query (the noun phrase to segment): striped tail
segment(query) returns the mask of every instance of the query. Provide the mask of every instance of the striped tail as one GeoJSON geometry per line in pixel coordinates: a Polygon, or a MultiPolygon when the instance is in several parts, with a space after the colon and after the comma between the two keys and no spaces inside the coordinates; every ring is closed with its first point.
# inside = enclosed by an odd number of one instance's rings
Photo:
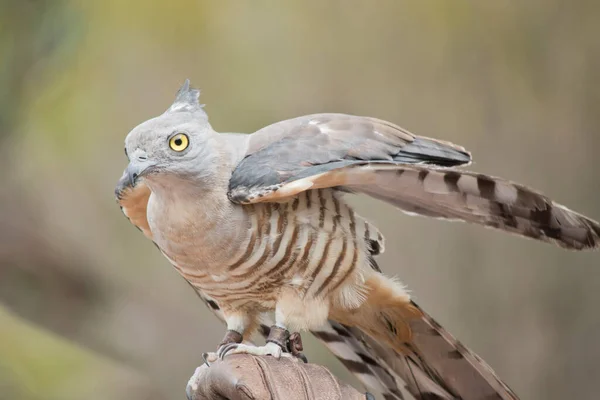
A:
{"type": "MultiPolygon", "coordinates": [[[[406,357],[408,362],[428,374],[430,378],[458,398],[467,399],[497,399],[508,400],[518,399],[517,395],[512,391],[480,357],[457,340],[438,323],[412,301],[412,305],[421,311],[422,317],[410,323],[413,335],[410,345],[411,351],[406,357]]],[[[413,382],[416,387],[418,382],[413,382]]]]}
{"type": "MultiPolygon", "coordinates": [[[[410,322],[412,333],[410,341],[402,341],[394,346],[385,344],[387,334],[375,338],[366,334],[359,327],[351,327],[332,321],[325,327],[312,333],[326,345],[343,364],[364,384],[372,390],[380,391],[385,399],[403,399],[401,387],[418,400],[440,399],[507,400],[514,400],[519,398],[495,373],[482,359],[458,341],[419,307],[414,303],[410,304],[421,312],[421,317],[410,322]]],[[[389,321],[383,320],[380,329],[390,329],[389,321]]]]}
{"type": "MultiPolygon", "coordinates": [[[[385,399],[398,399],[399,388],[392,388],[389,382],[404,382],[406,390],[417,399],[433,399],[514,400],[519,398],[495,373],[483,360],[457,340],[412,301],[410,305],[421,313],[421,317],[411,320],[409,324],[411,335],[409,340],[405,340],[404,333],[396,331],[396,326],[404,324],[405,320],[392,322],[384,318],[380,322],[378,332],[373,333],[373,327],[367,327],[371,334],[365,334],[361,327],[333,326],[337,333],[344,336],[344,342],[360,342],[363,348],[355,352],[351,358],[332,349],[339,359],[358,376],[360,372],[371,372],[367,378],[375,378],[380,385],[375,386],[367,379],[362,378],[366,384],[379,390],[382,382],[387,382],[385,399]],[[389,343],[390,332],[398,338],[397,343],[389,343]],[[363,362],[362,366],[355,363],[358,358],[363,362]],[[343,358],[351,360],[344,362],[343,358]],[[365,368],[369,364],[370,369],[365,368]]],[[[329,336],[320,335],[322,339],[331,341],[329,336]]]]}
{"type": "Polygon", "coordinates": [[[414,391],[419,399],[444,398],[482,399],[517,399],[516,395],[509,389],[481,359],[456,340],[410,299],[399,283],[378,273],[374,273],[365,280],[366,300],[359,308],[350,312],[333,308],[330,312],[330,317],[341,324],[353,327],[371,338],[370,347],[380,349],[375,354],[397,375],[414,391]]]}
{"type": "Polygon", "coordinates": [[[381,394],[387,400],[403,400],[404,396],[401,390],[401,384],[399,379],[404,380],[402,376],[395,373],[373,348],[368,345],[365,339],[372,340],[358,329],[349,327],[330,320],[325,326],[318,330],[310,331],[314,336],[325,345],[344,366],[366,387],[381,394]]]}
{"type": "Polygon", "coordinates": [[[417,399],[485,399],[514,400],[519,398],[496,374],[482,359],[458,341],[432,318],[416,305],[411,303],[423,313],[422,318],[412,321],[411,326],[413,334],[408,353],[400,353],[363,333],[357,328],[347,328],[347,334],[359,339],[370,356],[392,376],[400,379],[405,385],[405,389],[417,399]]]}

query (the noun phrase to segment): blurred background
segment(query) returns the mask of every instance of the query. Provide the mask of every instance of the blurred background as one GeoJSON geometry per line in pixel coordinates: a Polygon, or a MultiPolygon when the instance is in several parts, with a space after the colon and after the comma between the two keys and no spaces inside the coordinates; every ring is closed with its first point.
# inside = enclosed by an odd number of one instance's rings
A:
{"type": "MultiPolygon", "coordinates": [[[[468,1],[383,1],[223,2],[194,0],[150,1],[0,0],[0,399],[184,399],[185,384],[206,351],[214,350],[224,330],[157,250],[121,214],[113,199],[113,189],[126,164],[122,142],[131,127],[166,110],[185,77],[199,88],[213,127],[219,131],[251,132],[274,121],[315,112],[339,112],[373,116],[398,123],[413,132],[462,144],[475,154],[473,169],[531,185],[566,205],[599,220],[600,216],[598,154],[600,147],[600,2],[542,0],[488,2],[468,1]]],[[[477,227],[409,217],[371,199],[354,200],[361,214],[371,217],[387,236],[387,250],[380,264],[387,273],[397,275],[409,286],[418,302],[460,339],[484,358],[523,399],[596,399],[600,368],[600,256],[596,253],[575,253],[477,227]]],[[[308,340],[307,356],[345,379],[355,382],[314,340],[308,340]]]]}

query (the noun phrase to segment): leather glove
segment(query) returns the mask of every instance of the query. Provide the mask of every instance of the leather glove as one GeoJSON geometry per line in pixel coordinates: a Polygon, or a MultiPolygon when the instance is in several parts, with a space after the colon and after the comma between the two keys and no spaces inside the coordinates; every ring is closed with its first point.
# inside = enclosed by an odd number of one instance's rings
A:
{"type": "Polygon", "coordinates": [[[276,359],[270,356],[260,357],[244,354],[234,354],[210,364],[198,367],[189,382],[186,391],[189,400],[304,400],[308,399],[321,400],[356,400],[375,399],[371,394],[362,394],[352,387],[341,382],[324,367],[314,364],[308,364],[287,358],[276,359]]]}

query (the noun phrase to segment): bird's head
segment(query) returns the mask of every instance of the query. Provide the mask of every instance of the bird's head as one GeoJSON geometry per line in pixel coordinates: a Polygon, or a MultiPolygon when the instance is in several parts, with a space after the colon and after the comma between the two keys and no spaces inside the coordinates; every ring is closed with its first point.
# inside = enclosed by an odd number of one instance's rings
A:
{"type": "Polygon", "coordinates": [[[127,136],[125,140],[125,151],[129,160],[129,164],[118,186],[135,186],[136,182],[142,178],[148,182],[191,178],[194,182],[201,184],[210,180],[210,176],[215,173],[217,152],[214,147],[215,135],[208,121],[208,117],[199,101],[199,90],[191,88],[187,79],[178,92],[175,100],[166,112],[159,116],[146,121],[134,128],[127,136]]]}

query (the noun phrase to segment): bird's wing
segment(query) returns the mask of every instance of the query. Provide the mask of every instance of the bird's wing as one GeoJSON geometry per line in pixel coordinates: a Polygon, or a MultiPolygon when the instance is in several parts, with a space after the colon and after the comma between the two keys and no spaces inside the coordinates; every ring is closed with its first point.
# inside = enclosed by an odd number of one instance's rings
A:
{"type": "Polygon", "coordinates": [[[250,136],[245,156],[235,168],[230,181],[229,196],[232,201],[240,203],[250,203],[273,200],[292,195],[307,189],[339,185],[340,174],[334,173],[367,163],[396,164],[428,164],[447,167],[468,164],[471,160],[470,154],[462,147],[432,139],[416,136],[396,125],[379,119],[339,114],[316,114],[279,122],[261,129],[250,136]]]}
{"type": "Polygon", "coordinates": [[[600,224],[551,200],[537,191],[500,178],[445,167],[459,166],[470,162],[469,153],[459,146],[413,135],[395,125],[376,119],[335,114],[319,114],[285,121],[266,127],[251,135],[246,154],[233,171],[230,181],[229,200],[238,203],[274,202],[282,200],[306,190],[333,187],[363,193],[392,204],[408,213],[470,222],[553,243],[569,249],[597,248],[600,244],[600,224]]]}
{"type": "MultiPolygon", "coordinates": [[[[401,400],[402,398],[397,381],[387,369],[388,367],[378,362],[373,356],[369,356],[369,351],[362,342],[350,334],[341,336],[338,340],[332,341],[332,334],[326,335],[327,332],[335,332],[335,328],[342,329],[338,323],[331,321],[321,331],[314,333],[317,338],[326,345],[343,364],[366,386],[387,396],[386,399],[395,400],[401,400]]],[[[138,181],[134,187],[129,185],[127,177],[125,175],[119,182],[115,191],[117,201],[122,211],[132,224],[142,231],[146,237],[153,241],[152,233],[147,223],[146,211],[150,190],[142,181],[138,181]]],[[[221,310],[217,302],[211,299],[190,283],[192,287],[206,306],[221,322],[225,321],[221,310]]],[[[268,337],[270,326],[274,325],[274,321],[263,321],[259,331],[264,338],[268,337]]]]}

